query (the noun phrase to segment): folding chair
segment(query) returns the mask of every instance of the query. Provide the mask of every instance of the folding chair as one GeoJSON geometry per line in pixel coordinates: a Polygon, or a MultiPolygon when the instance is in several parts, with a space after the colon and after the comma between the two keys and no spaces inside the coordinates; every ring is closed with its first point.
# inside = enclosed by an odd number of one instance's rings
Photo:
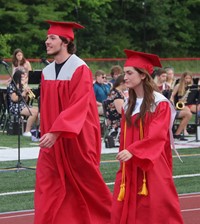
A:
{"type": "Polygon", "coordinates": [[[111,126],[110,126],[108,121],[109,119],[107,111],[108,111],[108,101],[106,100],[104,100],[102,104],[103,106],[104,118],[105,116],[104,123],[104,141],[106,145],[107,148],[118,147],[119,145],[119,141],[120,133],[121,129],[119,128],[117,128],[117,131],[115,128],[111,128],[111,126]]]}
{"type": "Polygon", "coordinates": [[[7,132],[7,134],[14,135],[18,134],[18,124],[19,120],[18,119],[20,119],[20,123],[21,125],[20,129],[21,135],[24,131],[24,129],[26,122],[26,117],[22,115],[20,115],[20,118],[17,118],[19,117],[15,115],[11,113],[10,114],[9,107],[9,99],[8,94],[6,94],[5,101],[5,106],[6,110],[5,113],[5,117],[3,127],[3,135],[6,130],[7,132]]]}

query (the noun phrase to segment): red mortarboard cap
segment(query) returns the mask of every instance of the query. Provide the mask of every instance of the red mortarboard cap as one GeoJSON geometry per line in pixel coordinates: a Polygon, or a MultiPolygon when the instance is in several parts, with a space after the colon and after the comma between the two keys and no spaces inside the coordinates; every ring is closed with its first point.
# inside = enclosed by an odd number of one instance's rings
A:
{"type": "Polygon", "coordinates": [[[50,27],[47,33],[49,36],[49,34],[53,34],[57,35],[62,36],[69,39],[73,41],[74,39],[74,34],[73,29],[81,29],[85,27],[77,23],[73,22],[63,22],[53,21],[47,20],[46,22],[50,24],[50,27]]]}
{"type": "Polygon", "coordinates": [[[126,53],[127,59],[124,66],[131,66],[139,68],[143,68],[143,69],[147,70],[150,75],[153,73],[153,67],[162,67],[160,60],[158,56],[154,54],[151,54],[129,50],[125,49],[124,52],[126,53]]]}

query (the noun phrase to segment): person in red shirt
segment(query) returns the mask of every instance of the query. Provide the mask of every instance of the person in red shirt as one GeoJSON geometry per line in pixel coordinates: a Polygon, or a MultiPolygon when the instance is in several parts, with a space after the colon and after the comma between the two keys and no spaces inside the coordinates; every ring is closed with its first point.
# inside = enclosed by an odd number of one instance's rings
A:
{"type": "Polygon", "coordinates": [[[51,25],[47,33],[46,46],[47,54],[54,56],[54,61],[45,67],[42,72],[41,91],[41,130],[40,147],[41,147],[37,164],[36,175],[35,198],[35,224],[81,224],[85,223],[90,224],[105,224],[110,223],[111,197],[111,193],[104,181],[99,168],[100,164],[101,142],[99,118],[92,84],[93,80],[91,71],[84,61],[75,55],[74,36],[73,28],[84,28],[81,25],[73,22],[64,22],[46,21],[51,25]]]}
{"type": "Polygon", "coordinates": [[[162,224],[166,223],[177,224],[183,224],[178,197],[172,175],[172,152],[171,145],[173,145],[173,137],[171,129],[176,112],[170,102],[160,93],[155,90],[156,88],[151,75],[153,71],[153,66],[161,67],[160,61],[157,55],[150,54],[129,50],[125,50],[127,58],[124,67],[124,78],[126,86],[129,88],[129,97],[124,106],[122,116],[120,142],[120,148],[116,158],[120,161],[121,165],[119,170],[116,175],[113,198],[113,202],[111,214],[111,224],[162,224]]]}

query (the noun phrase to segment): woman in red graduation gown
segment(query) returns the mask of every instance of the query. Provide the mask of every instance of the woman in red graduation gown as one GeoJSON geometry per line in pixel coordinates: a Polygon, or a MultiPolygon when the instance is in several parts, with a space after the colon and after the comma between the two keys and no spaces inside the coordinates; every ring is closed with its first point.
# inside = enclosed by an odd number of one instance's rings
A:
{"type": "Polygon", "coordinates": [[[44,68],[42,73],[41,92],[41,127],[40,152],[37,165],[36,174],[35,201],[35,224],[110,224],[111,193],[105,184],[99,168],[100,164],[101,143],[99,119],[97,110],[95,97],[92,84],[92,74],[86,63],[74,54],[74,46],[73,42],[74,36],[72,28],[83,28],[81,25],[74,23],[47,21],[50,25],[46,41],[47,55],[53,55],[55,60],[44,68]]]}
{"type": "Polygon", "coordinates": [[[111,224],[183,224],[178,198],[172,176],[172,153],[171,148],[172,138],[171,127],[175,112],[166,98],[155,90],[156,88],[149,74],[152,74],[153,66],[161,67],[159,59],[156,55],[148,54],[129,50],[125,50],[127,57],[124,68],[125,78],[125,82],[129,90],[129,98],[124,107],[124,112],[121,123],[122,133],[121,131],[120,151],[117,155],[117,159],[121,162],[121,166],[116,176],[113,199],[113,203],[111,217],[111,224]]]}

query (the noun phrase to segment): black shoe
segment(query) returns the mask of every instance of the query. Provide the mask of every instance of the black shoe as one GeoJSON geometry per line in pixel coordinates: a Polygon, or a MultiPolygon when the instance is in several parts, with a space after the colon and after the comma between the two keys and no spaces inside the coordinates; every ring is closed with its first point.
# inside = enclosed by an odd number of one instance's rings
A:
{"type": "Polygon", "coordinates": [[[185,139],[183,136],[179,135],[173,135],[174,139],[177,139],[181,141],[188,141],[188,139],[185,139]]]}

